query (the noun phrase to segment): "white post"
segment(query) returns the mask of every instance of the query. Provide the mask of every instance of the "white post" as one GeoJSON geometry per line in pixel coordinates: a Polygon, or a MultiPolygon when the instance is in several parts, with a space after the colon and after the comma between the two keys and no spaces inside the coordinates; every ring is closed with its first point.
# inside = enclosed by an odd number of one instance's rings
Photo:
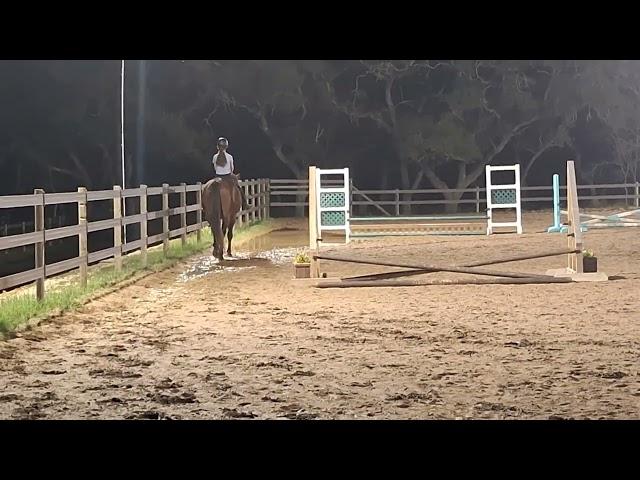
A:
{"type": "Polygon", "coordinates": [[[311,278],[319,278],[319,260],[314,259],[313,255],[318,253],[319,246],[318,241],[318,223],[317,200],[317,195],[316,190],[317,186],[316,179],[317,174],[315,166],[309,166],[309,216],[309,242],[311,270],[311,278]]]}
{"type": "Polygon", "coordinates": [[[516,195],[516,221],[517,223],[516,228],[518,234],[523,234],[522,223],[521,203],[520,172],[520,165],[516,163],[515,168],[515,181],[516,189],[515,187],[516,195]]]}
{"type": "Polygon", "coordinates": [[[491,173],[490,166],[487,165],[485,172],[486,174],[486,191],[487,219],[487,235],[491,235],[493,233],[492,224],[492,209],[493,205],[491,191],[492,193],[491,173]]]}
{"type": "Polygon", "coordinates": [[[345,242],[348,244],[350,241],[350,232],[351,192],[351,181],[349,173],[349,168],[344,168],[344,185],[346,209],[345,210],[345,242]]]}
{"type": "MultiPolygon", "coordinates": [[[[114,255],[115,272],[120,272],[122,269],[122,231],[123,227],[122,214],[122,206],[124,199],[122,196],[122,192],[121,187],[116,185],[113,188],[116,193],[113,199],[113,218],[118,221],[116,226],[115,224],[113,228],[114,248],[115,248],[114,255]]],[[[125,230],[126,232],[126,225],[125,230]]]]}

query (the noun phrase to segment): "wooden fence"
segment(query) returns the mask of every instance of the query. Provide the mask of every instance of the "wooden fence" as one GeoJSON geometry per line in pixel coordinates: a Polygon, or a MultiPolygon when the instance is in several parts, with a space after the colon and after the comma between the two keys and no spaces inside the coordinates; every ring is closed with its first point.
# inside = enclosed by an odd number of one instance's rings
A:
{"type": "MultiPolygon", "coordinates": [[[[424,189],[414,190],[392,189],[384,190],[380,189],[362,190],[351,184],[351,199],[352,213],[362,215],[374,213],[390,216],[399,215],[402,208],[454,205],[458,207],[466,205],[478,212],[486,207],[486,189],[481,187],[462,189],[424,189]],[[446,199],[445,195],[459,195],[458,199],[446,199]]],[[[625,202],[640,209],[640,183],[583,185],[577,186],[580,202],[599,201],[610,201],[625,202]]],[[[271,208],[296,207],[308,207],[308,180],[275,180],[270,180],[271,208]]],[[[547,186],[530,186],[521,188],[523,208],[545,206],[552,209],[553,195],[553,188],[551,184],[547,186]]],[[[562,186],[561,190],[566,191],[566,186],[562,186]]],[[[335,183],[328,179],[327,184],[335,183]]],[[[565,195],[561,200],[567,200],[565,195]]]]}
{"type": "MultiPolygon", "coordinates": [[[[59,193],[49,193],[37,188],[32,195],[18,195],[0,196],[0,209],[34,207],[33,231],[0,237],[0,251],[9,249],[35,245],[35,268],[0,277],[0,291],[32,282],[36,284],[37,299],[42,299],[45,294],[45,279],[78,268],[81,286],[87,286],[87,265],[113,258],[116,271],[122,269],[122,256],[130,252],[140,250],[143,265],[147,266],[147,247],[162,242],[164,253],[169,249],[169,239],[180,237],[184,246],[188,234],[195,232],[199,241],[202,229],[206,224],[202,217],[201,199],[202,195],[202,184],[188,185],[184,183],[177,186],[165,184],[159,187],[122,188],[116,185],[112,190],[88,191],[82,186],[77,192],[59,193]],[[78,224],[55,228],[45,228],[45,206],[60,204],[77,204],[78,224]],[[79,256],[46,265],[45,246],[48,242],[71,237],[78,237],[79,256]],[[105,230],[113,230],[113,246],[89,253],[89,233],[105,230]],[[88,219],[87,208],[90,202],[112,201],[112,218],[94,220],[88,219]],[[123,232],[127,225],[139,224],[140,238],[128,242],[123,232]],[[125,199],[139,198],[139,213],[129,214],[124,211],[125,199]],[[149,221],[162,219],[162,233],[148,236],[149,221]],[[161,196],[161,210],[150,211],[148,199],[161,196]],[[170,217],[180,217],[180,227],[170,230],[170,217]],[[179,207],[169,208],[171,196],[179,198],[179,207]],[[195,212],[195,222],[187,223],[189,212],[195,212]],[[192,197],[194,201],[188,203],[188,197],[192,197]]],[[[269,180],[241,180],[241,186],[245,192],[249,208],[242,211],[239,217],[239,225],[246,224],[269,218],[269,180]]]]}

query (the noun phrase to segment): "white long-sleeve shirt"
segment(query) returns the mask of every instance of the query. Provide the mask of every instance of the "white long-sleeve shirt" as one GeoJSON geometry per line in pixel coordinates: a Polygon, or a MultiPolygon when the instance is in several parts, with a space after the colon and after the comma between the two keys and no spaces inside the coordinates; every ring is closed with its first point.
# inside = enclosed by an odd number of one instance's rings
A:
{"type": "Polygon", "coordinates": [[[225,151],[225,155],[227,159],[227,163],[223,166],[218,165],[216,162],[219,154],[217,152],[213,157],[212,161],[217,175],[224,175],[228,174],[233,173],[234,169],[234,161],[233,156],[229,153],[225,151]]]}

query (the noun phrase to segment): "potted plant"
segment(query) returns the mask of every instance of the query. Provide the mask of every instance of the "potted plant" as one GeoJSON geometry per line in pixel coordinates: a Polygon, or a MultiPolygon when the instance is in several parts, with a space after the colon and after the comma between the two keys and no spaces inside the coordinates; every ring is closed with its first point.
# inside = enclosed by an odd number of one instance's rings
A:
{"type": "Polygon", "coordinates": [[[294,262],[294,278],[311,278],[311,265],[310,258],[306,254],[300,253],[295,256],[294,262]]]}
{"type": "Polygon", "coordinates": [[[594,254],[593,250],[588,249],[583,251],[583,271],[586,273],[593,273],[597,272],[597,258],[594,254]]]}

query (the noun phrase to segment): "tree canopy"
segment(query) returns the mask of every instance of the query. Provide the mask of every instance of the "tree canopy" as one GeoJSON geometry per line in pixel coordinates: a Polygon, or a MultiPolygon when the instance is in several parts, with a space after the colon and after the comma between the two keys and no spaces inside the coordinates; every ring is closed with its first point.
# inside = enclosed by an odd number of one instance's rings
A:
{"type": "MultiPolygon", "coordinates": [[[[204,180],[210,173],[210,160],[217,136],[227,136],[243,177],[305,177],[308,164],[329,167],[351,166],[356,182],[366,187],[435,188],[464,188],[481,183],[485,164],[521,163],[524,184],[548,183],[552,173],[559,172],[568,157],[576,159],[581,182],[632,181],[640,180],[640,65],[637,61],[373,60],[326,61],[208,60],[204,61],[127,61],[126,104],[127,180],[132,184],[204,180]]],[[[3,173],[2,194],[27,192],[38,186],[50,191],[71,190],[82,184],[90,188],[107,188],[120,182],[120,61],[7,61],[1,62],[0,163],[3,173]]]]}

